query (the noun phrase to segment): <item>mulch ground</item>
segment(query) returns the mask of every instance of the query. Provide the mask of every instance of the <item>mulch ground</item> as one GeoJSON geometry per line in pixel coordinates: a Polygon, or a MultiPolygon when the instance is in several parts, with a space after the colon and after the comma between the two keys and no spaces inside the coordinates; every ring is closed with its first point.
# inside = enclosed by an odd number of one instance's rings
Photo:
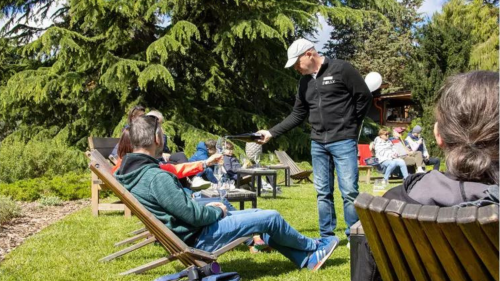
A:
{"type": "Polygon", "coordinates": [[[36,202],[18,202],[21,208],[22,216],[13,219],[1,225],[0,226],[0,262],[4,259],[5,255],[23,243],[24,240],[33,235],[39,232],[44,228],[53,223],[65,217],[65,216],[90,205],[90,200],[86,199],[84,200],[68,201],[59,206],[43,206],[36,202]]]}

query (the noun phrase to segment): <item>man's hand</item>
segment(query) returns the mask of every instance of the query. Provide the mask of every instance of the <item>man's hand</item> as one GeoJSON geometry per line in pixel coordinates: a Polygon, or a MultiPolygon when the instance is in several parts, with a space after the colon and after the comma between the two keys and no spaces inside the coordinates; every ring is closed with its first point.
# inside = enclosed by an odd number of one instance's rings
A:
{"type": "Polygon", "coordinates": [[[265,144],[265,143],[269,142],[269,141],[272,137],[271,133],[267,130],[260,130],[256,133],[259,133],[263,135],[263,139],[257,140],[257,143],[261,144],[265,144]]]}
{"type": "Polygon", "coordinates": [[[205,205],[208,206],[212,206],[217,207],[223,210],[223,215],[224,213],[223,217],[225,217],[227,214],[227,208],[223,203],[219,202],[211,202],[205,205]]]}
{"type": "Polygon", "coordinates": [[[418,145],[422,144],[423,140],[421,137],[417,142],[418,145]]]}
{"type": "Polygon", "coordinates": [[[212,166],[218,163],[223,159],[223,155],[218,153],[216,153],[209,157],[206,161],[207,166],[212,166]]]}

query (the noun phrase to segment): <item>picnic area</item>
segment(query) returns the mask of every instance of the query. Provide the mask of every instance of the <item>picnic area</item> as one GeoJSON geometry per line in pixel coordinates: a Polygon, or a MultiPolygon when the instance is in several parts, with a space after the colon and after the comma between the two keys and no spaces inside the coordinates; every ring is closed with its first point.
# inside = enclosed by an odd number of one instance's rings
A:
{"type": "Polygon", "coordinates": [[[499,53],[499,0],[372,0],[338,1],[181,0],[161,1],[16,0],[0,2],[0,280],[201,280],[351,280],[355,281],[438,280],[500,280],[499,273],[499,53]]]}

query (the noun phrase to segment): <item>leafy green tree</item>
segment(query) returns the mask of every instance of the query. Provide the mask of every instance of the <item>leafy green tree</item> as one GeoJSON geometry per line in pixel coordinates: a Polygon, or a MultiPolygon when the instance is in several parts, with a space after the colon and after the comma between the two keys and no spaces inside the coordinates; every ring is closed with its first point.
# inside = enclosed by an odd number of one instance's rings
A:
{"type": "MultiPolygon", "coordinates": [[[[413,50],[413,44],[414,38],[413,29],[423,20],[417,11],[423,0],[406,0],[404,1],[398,1],[398,9],[384,12],[385,18],[374,18],[368,19],[360,24],[354,22],[340,23],[335,22],[335,19],[330,19],[330,24],[336,27],[331,33],[331,38],[325,46],[327,51],[324,53],[328,56],[349,61],[363,74],[375,71],[380,73],[385,81],[390,86],[385,90],[389,92],[403,89],[403,78],[413,50]]],[[[353,7],[362,8],[365,6],[359,7],[360,3],[353,3],[353,7]]],[[[367,5],[365,2],[360,4],[367,5]]]]}
{"type": "Polygon", "coordinates": [[[472,44],[472,46],[469,63],[469,69],[498,71],[499,51],[499,22],[498,1],[470,0],[450,0],[443,8],[442,13],[438,15],[436,21],[450,23],[456,28],[460,29],[470,34],[469,40],[472,44]]]}
{"type": "MultiPolygon", "coordinates": [[[[9,54],[15,58],[11,65],[18,68],[0,82],[0,119],[16,130],[24,130],[23,134],[28,139],[36,133],[30,133],[30,126],[67,129],[67,145],[75,145],[80,149],[85,149],[87,136],[118,136],[125,121],[124,115],[132,105],[139,103],[163,111],[166,121],[164,127],[170,138],[169,146],[191,153],[197,141],[216,135],[252,131],[274,125],[291,111],[298,77],[293,71],[282,69],[286,58],[286,48],[296,36],[311,36],[318,24],[318,14],[340,21],[360,22],[366,18],[381,17],[378,13],[394,9],[396,0],[365,0],[376,8],[360,10],[351,8],[340,1],[267,1],[245,0],[240,1],[174,0],[170,1],[136,0],[101,1],[71,0],[65,3],[51,16],[48,11],[58,2],[49,0],[10,0],[0,2],[0,8],[8,22],[2,30],[3,38],[8,39],[9,54]],[[28,24],[35,19],[41,20],[50,16],[54,22],[49,28],[37,28],[28,24]],[[21,21],[14,20],[16,16],[21,16],[21,21]]],[[[308,155],[308,130],[303,128],[299,128],[271,144],[270,148],[280,147],[298,155],[308,155]]]]}
{"type": "Polygon", "coordinates": [[[432,154],[437,155],[442,153],[435,143],[433,135],[433,128],[434,120],[433,111],[436,99],[436,95],[447,76],[478,69],[498,71],[498,24],[492,25],[492,21],[498,23],[498,12],[493,11],[494,6],[498,4],[474,0],[474,1],[452,0],[443,7],[443,14],[436,14],[429,23],[418,30],[418,36],[413,59],[406,77],[406,82],[414,98],[423,110],[422,121],[423,133],[432,154]],[[494,52],[488,52],[484,47],[492,42],[494,36],[497,43],[493,45],[494,52]],[[482,53],[478,58],[478,52],[482,53]]]}

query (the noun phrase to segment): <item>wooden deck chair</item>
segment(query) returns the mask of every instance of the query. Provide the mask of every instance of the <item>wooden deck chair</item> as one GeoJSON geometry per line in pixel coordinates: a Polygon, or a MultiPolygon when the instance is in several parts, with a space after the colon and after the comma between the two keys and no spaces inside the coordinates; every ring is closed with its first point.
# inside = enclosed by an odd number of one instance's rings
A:
{"type": "Polygon", "coordinates": [[[94,150],[90,153],[91,162],[90,168],[105,184],[113,190],[113,191],[130,210],[138,217],[148,230],[169,254],[169,256],[162,258],[122,273],[121,275],[144,272],[178,259],[185,267],[196,266],[200,267],[216,260],[219,256],[240,244],[249,239],[249,237],[243,237],[235,240],[218,250],[213,252],[208,252],[193,248],[188,246],[160,221],[152,214],[126,189],[109,173],[102,167],[106,165],[102,156],[98,151],[94,150]]]}
{"type": "MultiPolygon", "coordinates": [[[[98,216],[100,211],[124,211],[125,217],[130,217],[131,215],[130,211],[125,205],[120,202],[110,203],[99,203],[99,194],[101,190],[106,189],[106,186],[102,184],[102,181],[94,174],[96,173],[91,172],[91,207],[93,216],[98,216]]],[[[99,151],[101,155],[107,156],[110,155],[113,149],[118,142],[120,138],[107,138],[89,137],[88,140],[90,150],[95,150],[99,151]]]]}
{"type": "MultiPolygon", "coordinates": [[[[155,238],[148,232],[146,228],[141,228],[128,234],[133,236],[119,242],[115,243],[115,247],[117,247],[133,243],[139,240],[146,239],[141,242],[104,257],[99,261],[109,261],[124,255],[154,242],[155,242],[155,238]]],[[[101,171],[111,174],[112,167],[106,159],[99,152],[94,155],[95,158],[98,158],[101,165],[101,171]]],[[[100,189],[110,189],[100,179],[99,181],[100,189]]],[[[91,160],[92,160],[90,151],[85,154],[91,160]]],[[[130,211],[124,204],[126,209],[130,211]]]]}
{"type": "Polygon", "coordinates": [[[391,200],[381,197],[375,197],[366,193],[361,193],[356,199],[354,204],[372,253],[383,280],[387,281],[394,280],[499,280],[499,263],[498,242],[499,222],[498,217],[499,207],[493,204],[481,207],[444,207],[409,204],[396,200],[391,200]]]}
{"type": "Polygon", "coordinates": [[[307,181],[311,183],[313,182],[309,179],[309,178],[312,173],[312,171],[308,170],[302,170],[289,156],[285,151],[277,151],[276,149],[275,153],[278,159],[281,163],[282,164],[290,167],[290,177],[295,180],[298,180],[298,184],[302,181],[307,181]]]}

